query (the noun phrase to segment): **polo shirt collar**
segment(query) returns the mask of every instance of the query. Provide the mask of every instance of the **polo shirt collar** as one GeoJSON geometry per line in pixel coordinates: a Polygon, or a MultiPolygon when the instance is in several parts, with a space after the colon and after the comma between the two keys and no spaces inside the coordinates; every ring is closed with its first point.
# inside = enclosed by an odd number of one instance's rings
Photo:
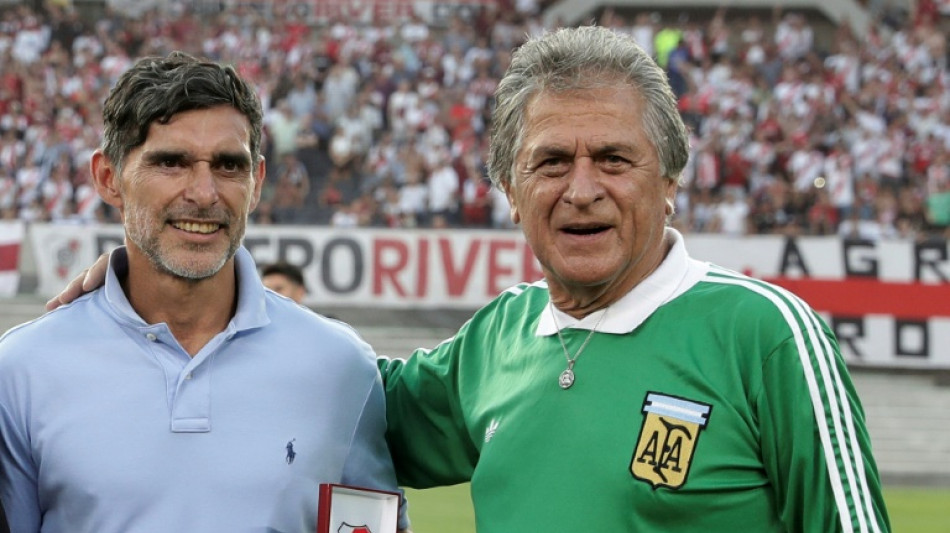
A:
{"type": "MultiPolygon", "coordinates": [[[[235,332],[264,326],[270,321],[267,315],[264,288],[261,282],[253,259],[247,249],[242,246],[236,251],[235,258],[238,287],[238,300],[235,314],[229,325],[235,332]]],[[[121,245],[111,252],[104,288],[105,299],[121,318],[139,327],[148,325],[133,309],[119,282],[119,273],[124,275],[128,270],[128,259],[126,247],[121,245]]]]}

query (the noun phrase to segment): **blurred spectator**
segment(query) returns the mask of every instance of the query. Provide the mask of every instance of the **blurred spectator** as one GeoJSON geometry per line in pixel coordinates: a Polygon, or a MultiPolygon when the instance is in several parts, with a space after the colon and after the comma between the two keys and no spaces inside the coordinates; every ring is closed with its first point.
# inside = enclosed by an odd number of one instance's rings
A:
{"type": "Polygon", "coordinates": [[[323,83],[323,92],[328,117],[332,120],[336,120],[346,112],[355,96],[359,83],[359,75],[353,67],[343,62],[336,62],[330,68],[323,83]]]}
{"type": "Polygon", "coordinates": [[[18,211],[16,201],[16,179],[0,166],[0,220],[7,219],[13,219],[17,218],[18,211]]]}
{"type": "Polygon", "coordinates": [[[344,114],[336,120],[336,127],[330,142],[330,155],[334,165],[346,172],[351,172],[362,165],[369,151],[376,132],[381,126],[382,122],[379,109],[372,105],[368,98],[368,93],[362,93],[362,96],[350,103],[344,114]]]}
{"type": "Polygon", "coordinates": [[[885,236],[885,230],[879,222],[875,219],[862,218],[858,209],[850,212],[846,219],[841,222],[838,228],[838,233],[842,238],[850,240],[877,241],[885,236]]]}
{"type": "Polygon", "coordinates": [[[330,226],[337,228],[351,228],[358,227],[360,224],[359,214],[354,203],[343,203],[337,207],[330,220],[330,226]]]}
{"type": "MultiPolygon", "coordinates": [[[[17,190],[17,206],[21,209],[30,209],[34,202],[40,199],[40,187],[43,181],[42,171],[34,149],[29,149],[25,155],[24,160],[16,172],[15,179],[17,190]]],[[[29,218],[35,220],[35,214],[29,218]]]]}
{"type": "Polygon", "coordinates": [[[798,132],[793,139],[794,149],[788,161],[788,167],[794,188],[798,191],[803,192],[811,190],[822,175],[825,164],[825,156],[808,136],[807,132],[798,132]]]}
{"type": "Polygon", "coordinates": [[[430,168],[427,182],[428,188],[428,207],[430,219],[430,224],[434,227],[445,227],[453,225],[457,222],[459,206],[459,197],[460,181],[458,173],[452,166],[447,153],[440,153],[430,168]]]}
{"type": "Polygon", "coordinates": [[[293,85],[288,92],[285,97],[287,104],[292,116],[297,117],[312,116],[316,111],[318,103],[317,92],[314,85],[314,81],[306,74],[301,72],[295,75],[293,81],[293,85]]]}
{"type": "Polygon", "coordinates": [[[813,30],[801,14],[790,12],[781,15],[781,4],[776,3],[774,9],[774,15],[776,19],[775,40],[780,56],[787,61],[793,61],[801,58],[812,51],[814,42],[813,30]]]}
{"type": "Polygon", "coordinates": [[[815,194],[817,199],[808,209],[807,215],[808,225],[808,233],[814,235],[830,235],[836,233],[839,221],[839,214],[831,202],[827,189],[822,187],[815,190],[812,194],[815,194]]]}
{"type": "Polygon", "coordinates": [[[950,183],[942,182],[938,187],[937,191],[928,195],[926,210],[926,214],[928,221],[938,233],[946,237],[950,237],[947,230],[950,229],[950,183]]]}
{"type": "Polygon", "coordinates": [[[40,195],[42,199],[44,211],[50,220],[58,221],[70,218],[75,211],[74,201],[73,170],[69,154],[64,152],[57,161],[53,162],[49,174],[40,187],[40,195]]]}
{"type": "Polygon", "coordinates": [[[480,228],[490,226],[491,209],[490,182],[478,166],[474,164],[471,157],[465,157],[467,176],[463,184],[461,194],[461,222],[463,226],[480,228]]]}
{"type": "Polygon", "coordinates": [[[16,34],[12,46],[12,55],[15,60],[23,64],[29,65],[38,61],[50,43],[51,29],[47,24],[43,24],[35,14],[27,14],[22,21],[22,26],[16,34]]]}
{"type": "Polygon", "coordinates": [[[410,80],[406,79],[399,81],[394,92],[389,96],[387,113],[389,128],[397,142],[407,142],[418,127],[422,123],[423,117],[419,95],[415,91],[410,80]]]}
{"type": "Polygon", "coordinates": [[[731,236],[740,236],[747,234],[747,217],[750,210],[747,202],[740,190],[730,189],[726,189],[724,199],[713,208],[713,221],[712,226],[715,232],[731,236]]]}
{"type": "Polygon", "coordinates": [[[286,154],[296,153],[298,134],[301,128],[304,115],[295,115],[288,99],[282,99],[277,102],[276,107],[265,114],[264,125],[270,147],[269,156],[279,159],[286,154]]]}
{"type": "Polygon", "coordinates": [[[489,191],[491,207],[491,224],[494,229],[513,229],[516,227],[511,218],[510,204],[504,191],[496,187],[492,186],[489,191]]]}
{"type": "Polygon", "coordinates": [[[400,189],[393,182],[393,180],[387,177],[383,181],[375,190],[376,203],[379,207],[380,224],[385,227],[395,228],[403,225],[400,203],[400,189]]]}
{"type": "Polygon", "coordinates": [[[421,169],[414,167],[407,170],[406,183],[401,187],[399,195],[399,211],[402,216],[402,227],[416,227],[428,222],[429,189],[423,180],[421,169]]]}
{"type": "Polygon", "coordinates": [[[283,224],[300,224],[305,222],[307,197],[310,193],[310,177],[307,173],[307,169],[300,161],[294,152],[286,152],[280,156],[280,160],[273,169],[274,175],[266,180],[272,184],[265,198],[270,205],[270,215],[274,223],[283,224]]]}
{"type": "Polygon", "coordinates": [[[668,54],[666,69],[671,87],[677,98],[682,98],[687,92],[689,87],[690,71],[692,68],[690,56],[685,39],[680,38],[675,46],[668,54]]]}
{"type": "Polygon", "coordinates": [[[293,300],[301,304],[307,293],[306,283],[303,274],[302,269],[295,265],[285,262],[277,262],[260,266],[262,281],[265,287],[275,292],[293,300]]]}

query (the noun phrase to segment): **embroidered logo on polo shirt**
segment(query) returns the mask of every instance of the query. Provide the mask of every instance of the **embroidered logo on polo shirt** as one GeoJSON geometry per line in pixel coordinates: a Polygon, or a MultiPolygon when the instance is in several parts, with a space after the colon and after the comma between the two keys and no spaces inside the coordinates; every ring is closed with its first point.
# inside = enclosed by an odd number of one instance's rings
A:
{"type": "Polygon", "coordinates": [[[707,424],[712,406],[704,403],[652,392],[648,392],[644,401],[642,411],[644,419],[631,463],[630,470],[634,477],[648,483],[655,489],[662,485],[676,490],[685,484],[700,434],[707,424]]]}
{"type": "Polygon", "coordinates": [[[291,464],[294,462],[296,455],[297,455],[293,444],[296,439],[294,438],[287,442],[286,447],[286,460],[287,464],[291,464]]]}

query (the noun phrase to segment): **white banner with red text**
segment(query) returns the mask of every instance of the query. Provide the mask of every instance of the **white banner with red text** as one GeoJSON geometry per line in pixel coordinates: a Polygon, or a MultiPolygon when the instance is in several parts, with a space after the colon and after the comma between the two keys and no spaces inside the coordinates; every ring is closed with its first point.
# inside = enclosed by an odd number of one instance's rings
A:
{"type": "MultiPolygon", "coordinates": [[[[708,235],[688,235],[685,240],[691,256],[779,284],[798,294],[821,313],[838,335],[841,351],[852,364],[950,369],[950,256],[947,241],[853,241],[832,237],[751,236],[742,238],[708,235]]],[[[249,226],[244,244],[260,264],[280,260],[302,265],[309,291],[308,302],[323,309],[344,306],[402,309],[413,308],[475,309],[517,282],[541,279],[540,267],[519,231],[346,229],[294,226],[249,226]]],[[[96,257],[122,243],[123,233],[120,226],[91,226],[31,224],[29,232],[38,272],[38,291],[45,297],[53,296],[96,257]]]]}

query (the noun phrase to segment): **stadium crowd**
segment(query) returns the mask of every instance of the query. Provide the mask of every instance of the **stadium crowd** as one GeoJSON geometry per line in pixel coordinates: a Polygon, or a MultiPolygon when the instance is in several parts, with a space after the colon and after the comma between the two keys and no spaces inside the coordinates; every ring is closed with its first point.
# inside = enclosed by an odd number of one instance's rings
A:
{"type": "MultiPolygon", "coordinates": [[[[189,2],[169,2],[174,10],[148,11],[132,17],[111,11],[91,24],[66,2],[48,2],[39,10],[22,3],[0,12],[0,218],[33,221],[116,222],[116,214],[99,201],[88,177],[88,159],[100,141],[100,107],[109,88],[135,58],[178,50],[233,64],[257,86],[264,106],[268,179],[255,224],[326,224],[339,226],[510,228],[507,199],[487,182],[484,170],[492,95],[510,53],[526,35],[544,31],[544,0],[500,0],[485,3],[470,18],[456,15],[437,25],[417,17],[391,22],[359,23],[341,19],[313,25],[298,13],[238,1],[209,21],[188,8],[189,2]]],[[[874,24],[860,36],[845,23],[836,28],[828,46],[819,46],[810,19],[777,6],[769,18],[720,10],[705,20],[643,12],[627,18],[607,9],[597,23],[631,33],[666,68],[693,136],[691,162],[683,178],[674,224],[682,231],[733,234],[841,235],[868,239],[950,237],[950,102],[946,3],[918,0],[910,12],[877,9],[874,24]]]]}

